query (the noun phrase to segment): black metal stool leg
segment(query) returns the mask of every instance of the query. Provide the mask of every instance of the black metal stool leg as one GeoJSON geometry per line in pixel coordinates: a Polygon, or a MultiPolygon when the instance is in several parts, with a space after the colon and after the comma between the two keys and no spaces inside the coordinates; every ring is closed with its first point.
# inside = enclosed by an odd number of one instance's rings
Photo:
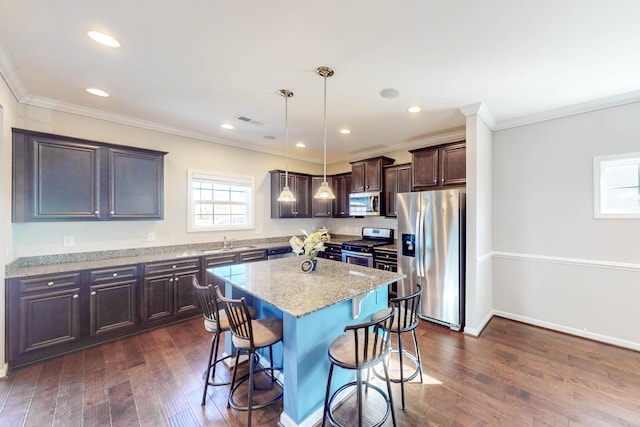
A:
{"type": "Polygon", "coordinates": [[[323,427],[325,426],[326,421],[329,410],[329,402],[331,383],[332,375],[334,367],[334,363],[331,363],[329,373],[325,398],[324,410],[322,426],[323,427]]]}
{"type": "Polygon", "coordinates": [[[217,336],[217,334],[212,337],[212,338],[209,358],[205,375],[205,382],[203,396],[201,405],[204,406],[206,401],[207,391],[207,390],[209,383],[209,374],[210,374],[213,357],[215,345],[215,340],[217,336]]]}
{"type": "Polygon", "coordinates": [[[401,397],[402,409],[404,412],[405,408],[405,401],[404,382],[405,382],[404,378],[403,359],[402,336],[402,334],[398,334],[398,353],[400,372],[401,397]]]}
{"type": "Polygon", "coordinates": [[[421,366],[421,358],[420,351],[417,340],[415,329],[413,329],[412,332],[415,347],[417,356],[418,366],[420,378],[420,382],[423,383],[423,376],[421,366]]]}
{"type": "Polygon", "coordinates": [[[389,402],[392,418],[392,425],[395,427],[396,425],[396,418],[394,406],[393,401],[393,397],[391,387],[391,383],[389,375],[388,368],[386,361],[383,360],[382,363],[384,368],[388,394],[389,402]]]}

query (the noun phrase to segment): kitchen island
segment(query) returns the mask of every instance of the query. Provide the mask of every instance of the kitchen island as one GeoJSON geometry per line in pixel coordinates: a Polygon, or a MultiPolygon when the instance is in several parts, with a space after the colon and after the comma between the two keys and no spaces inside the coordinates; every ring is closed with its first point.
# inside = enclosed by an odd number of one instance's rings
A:
{"type": "MultiPolygon", "coordinates": [[[[225,294],[234,298],[243,296],[258,309],[260,317],[281,317],[283,321],[283,340],[280,350],[274,346],[274,357],[276,365],[281,361],[283,369],[284,409],[279,422],[286,427],[293,426],[314,425],[321,417],[329,366],[328,351],[330,343],[343,332],[346,325],[370,320],[372,314],[388,305],[387,285],[405,277],[401,274],[358,266],[319,258],[316,271],[308,274],[303,273],[298,269],[303,257],[290,257],[267,261],[214,268],[207,270],[225,283],[225,294]]],[[[349,373],[337,371],[334,375],[334,390],[350,379],[349,373]]],[[[224,349],[228,354],[232,351],[230,345],[224,349]]]]}

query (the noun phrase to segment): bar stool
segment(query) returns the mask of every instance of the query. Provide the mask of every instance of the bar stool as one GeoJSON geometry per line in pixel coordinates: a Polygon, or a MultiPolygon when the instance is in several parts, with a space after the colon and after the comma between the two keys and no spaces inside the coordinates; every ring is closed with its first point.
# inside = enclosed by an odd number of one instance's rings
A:
{"type": "Polygon", "coordinates": [[[355,386],[357,395],[358,425],[363,426],[362,384],[374,390],[382,396],[386,403],[386,411],[384,417],[373,426],[381,426],[388,418],[391,412],[393,426],[397,426],[391,388],[386,359],[390,350],[390,328],[394,318],[394,310],[387,308],[376,320],[348,326],[344,328],[345,333],[336,338],[330,346],[328,353],[331,362],[325,398],[323,421],[323,427],[328,419],[331,425],[335,426],[339,425],[334,416],[331,405],[335,397],[344,390],[355,386]],[[356,370],[356,381],[349,382],[341,386],[330,397],[331,382],[335,366],[349,370],[356,370]],[[362,372],[375,366],[382,361],[387,387],[386,393],[380,388],[370,382],[368,377],[363,379],[362,372]]]}
{"type": "Polygon", "coordinates": [[[227,406],[237,410],[248,411],[248,417],[247,426],[251,427],[251,418],[252,410],[263,408],[282,398],[283,394],[282,389],[270,399],[261,403],[253,403],[252,399],[255,386],[255,375],[261,372],[270,371],[272,388],[274,387],[275,381],[274,371],[281,371],[281,368],[273,367],[273,345],[282,340],[283,336],[283,323],[281,319],[273,318],[263,318],[248,321],[250,314],[244,298],[232,299],[223,297],[216,285],[216,293],[218,298],[224,305],[232,337],[233,344],[236,348],[236,357],[233,375],[230,387],[227,406]],[[249,357],[249,375],[236,382],[240,353],[246,353],[249,357]],[[269,347],[270,367],[256,369],[254,362],[258,360],[257,350],[269,347]],[[248,402],[246,406],[238,404],[235,399],[235,394],[241,384],[248,380],[248,402]]]}
{"type": "MultiPolygon", "coordinates": [[[[391,378],[390,381],[401,384],[401,392],[402,410],[405,411],[405,398],[404,383],[413,380],[419,373],[421,384],[423,381],[420,352],[415,331],[419,323],[419,318],[418,316],[422,292],[422,288],[418,285],[418,291],[411,295],[403,297],[389,299],[390,305],[394,308],[395,316],[394,320],[389,331],[397,335],[398,349],[390,351],[398,354],[400,378],[391,378]],[[402,334],[411,331],[413,339],[415,351],[415,355],[411,354],[403,347],[402,334]],[[404,377],[403,360],[403,355],[412,360],[417,368],[409,375],[404,377]]],[[[386,314],[384,310],[373,315],[372,320],[382,317],[386,314]]],[[[374,374],[380,378],[382,376],[374,370],[374,374]]]]}
{"type": "MultiPolygon", "coordinates": [[[[230,381],[222,382],[215,382],[215,377],[216,365],[220,362],[234,356],[230,355],[220,358],[217,357],[219,348],[220,335],[229,330],[229,323],[225,312],[223,308],[219,308],[215,293],[211,285],[207,286],[200,286],[198,280],[194,277],[192,282],[195,292],[198,297],[204,320],[204,328],[209,332],[213,333],[206,372],[203,374],[204,386],[202,401],[201,405],[205,406],[208,386],[230,385],[230,381]]],[[[251,318],[255,318],[257,314],[256,309],[250,306],[249,310],[251,318]]]]}

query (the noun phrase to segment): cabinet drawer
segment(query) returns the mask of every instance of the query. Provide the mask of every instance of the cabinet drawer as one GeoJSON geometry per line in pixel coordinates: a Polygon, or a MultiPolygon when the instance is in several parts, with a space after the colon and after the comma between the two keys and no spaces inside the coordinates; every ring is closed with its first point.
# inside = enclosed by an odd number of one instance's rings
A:
{"type": "Polygon", "coordinates": [[[18,279],[19,287],[19,293],[24,293],[37,292],[46,290],[57,289],[71,286],[78,287],[80,286],[81,278],[81,272],[72,273],[24,278],[18,279]]]}
{"type": "Polygon", "coordinates": [[[198,257],[193,259],[188,259],[177,261],[169,261],[165,262],[149,263],[144,265],[144,276],[153,275],[170,274],[184,270],[191,270],[200,268],[200,261],[198,257]]]}
{"type": "Polygon", "coordinates": [[[92,283],[135,278],[137,277],[137,266],[130,266],[128,267],[120,267],[109,269],[99,270],[95,270],[90,272],[90,282],[92,283]]]}
{"type": "Polygon", "coordinates": [[[244,263],[242,262],[247,262],[265,260],[267,259],[266,250],[257,250],[253,251],[241,252],[239,255],[239,262],[244,263]]]}
{"type": "Polygon", "coordinates": [[[233,264],[237,262],[237,253],[227,253],[229,254],[217,255],[213,257],[208,257],[204,259],[204,268],[206,269],[214,267],[226,265],[233,264]]]}

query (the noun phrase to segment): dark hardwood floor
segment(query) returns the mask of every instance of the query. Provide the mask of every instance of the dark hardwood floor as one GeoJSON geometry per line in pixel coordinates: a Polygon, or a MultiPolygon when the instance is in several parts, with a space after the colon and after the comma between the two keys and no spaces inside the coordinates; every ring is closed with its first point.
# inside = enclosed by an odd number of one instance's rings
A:
{"type": "MultiPolygon", "coordinates": [[[[400,388],[394,384],[394,394],[399,426],[640,426],[640,353],[558,333],[495,317],[478,339],[422,321],[418,330],[423,362],[424,384],[415,381],[406,384],[407,410],[400,411],[400,388]]],[[[200,406],[203,385],[201,375],[205,368],[210,336],[203,328],[201,317],[10,371],[8,376],[0,380],[0,426],[234,426],[243,426],[247,413],[226,409],[227,387],[212,387],[205,407],[200,406]]],[[[277,426],[282,403],[254,412],[254,426],[277,426]]]]}

